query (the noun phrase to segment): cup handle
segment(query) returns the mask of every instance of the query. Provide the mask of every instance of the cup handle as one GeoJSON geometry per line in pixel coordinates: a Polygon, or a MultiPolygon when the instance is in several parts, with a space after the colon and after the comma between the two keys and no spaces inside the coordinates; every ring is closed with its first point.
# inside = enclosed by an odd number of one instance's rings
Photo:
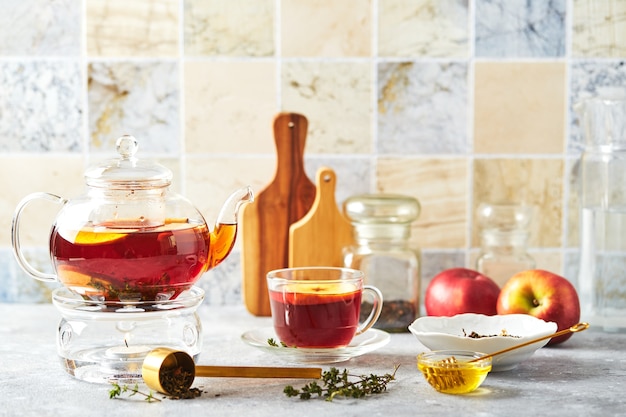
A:
{"type": "Polygon", "coordinates": [[[359,325],[355,334],[355,335],[359,335],[365,332],[369,329],[375,324],[379,317],[381,313],[383,304],[383,296],[379,289],[373,286],[369,285],[364,285],[363,290],[363,294],[368,293],[372,295],[373,301],[373,306],[371,311],[369,315],[365,321],[359,325]]]}

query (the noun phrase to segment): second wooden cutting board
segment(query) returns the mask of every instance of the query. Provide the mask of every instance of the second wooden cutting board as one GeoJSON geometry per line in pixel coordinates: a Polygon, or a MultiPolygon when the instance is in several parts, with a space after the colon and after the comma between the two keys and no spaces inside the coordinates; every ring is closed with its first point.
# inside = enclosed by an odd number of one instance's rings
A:
{"type": "Polygon", "coordinates": [[[339,210],[335,200],[336,175],[332,168],[322,167],[318,169],[316,177],[317,191],[311,210],[301,219],[290,226],[289,233],[289,267],[314,266],[332,266],[339,267],[343,266],[342,249],[354,242],[351,224],[339,210]]]}

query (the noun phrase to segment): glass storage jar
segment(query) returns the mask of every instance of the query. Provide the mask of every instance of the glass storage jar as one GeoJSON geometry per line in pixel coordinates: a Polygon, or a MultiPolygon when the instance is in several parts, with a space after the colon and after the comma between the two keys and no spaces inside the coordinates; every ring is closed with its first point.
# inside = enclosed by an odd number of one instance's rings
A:
{"type": "MultiPolygon", "coordinates": [[[[411,232],[411,223],[418,218],[420,210],[419,202],[414,198],[408,196],[391,194],[363,194],[350,197],[343,203],[343,211],[352,224],[355,238],[355,245],[344,248],[344,265],[349,268],[358,269],[364,272],[366,282],[379,288],[383,295],[383,308],[380,316],[374,327],[391,332],[400,332],[407,331],[408,326],[415,320],[419,313],[420,273],[419,252],[408,245],[411,232]]],[[[367,315],[371,309],[363,305],[361,315],[367,315]]]]}
{"type": "Polygon", "coordinates": [[[509,204],[490,204],[484,203],[478,206],[478,222],[481,228],[480,234],[481,250],[476,262],[476,269],[493,280],[501,287],[516,273],[535,268],[535,261],[527,252],[528,239],[530,234],[529,230],[532,213],[532,206],[509,204]]]}

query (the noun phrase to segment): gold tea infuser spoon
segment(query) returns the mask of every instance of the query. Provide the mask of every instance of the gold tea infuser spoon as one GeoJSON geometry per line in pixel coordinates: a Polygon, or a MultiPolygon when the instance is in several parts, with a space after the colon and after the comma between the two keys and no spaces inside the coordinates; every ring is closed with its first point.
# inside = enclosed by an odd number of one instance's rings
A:
{"type": "Polygon", "coordinates": [[[255,378],[298,378],[317,379],[321,378],[321,368],[286,367],[229,366],[196,366],[191,356],[185,352],[162,347],[150,351],[144,359],[142,367],[142,374],[144,381],[148,387],[165,394],[175,394],[190,388],[195,377],[232,377],[255,378]]]}
{"type": "Polygon", "coordinates": [[[476,362],[539,342],[540,341],[560,336],[569,333],[573,333],[583,331],[589,327],[588,323],[582,322],[563,330],[544,336],[504,349],[488,354],[482,355],[468,361],[459,362],[454,356],[446,358],[426,367],[423,371],[424,376],[429,383],[439,391],[449,391],[467,384],[463,371],[467,369],[467,364],[476,362]]]}

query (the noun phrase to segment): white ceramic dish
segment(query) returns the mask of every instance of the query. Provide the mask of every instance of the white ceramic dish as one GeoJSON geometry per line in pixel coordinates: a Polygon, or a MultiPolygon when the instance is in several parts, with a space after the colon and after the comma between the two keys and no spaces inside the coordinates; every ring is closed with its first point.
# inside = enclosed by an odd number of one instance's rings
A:
{"type": "MultiPolygon", "coordinates": [[[[432,350],[463,350],[486,353],[490,353],[529,341],[533,339],[557,332],[557,323],[549,322],[524,314],[499,315],[491,316],[469,313],[449,317],[443,317],[427,316],[416,319],[409,327],[410,332],[414,334],[423,345],[432,350]],[[473,331],[481,335],[495,335],[495,336],[475,338],[468,337],[473,331]],[[504,330],[509,336],[501,335],[504,330]]],[[[550,340],[547,339],[522,348],[493,357],[493,371],[503,371],[513,369],[520,363],[527,359],[538,349],[544,346],[550,340]]]]}
{"type": "Polygon", "coordinates": [[[271,338],[278,340],[273,328],[260,328],[244,332],[241,337],[244,342],[250,345],[275,355],[287,362],[294,363],[317,364],[324,364],[342,362],[375,350],[387,344],[390,339],[390,335],[382,330],[374,329],[370,329],[360,335],[354,337],[348,346],[341,348],[296,348],[268,345],[268,339],[271,338]]]}

